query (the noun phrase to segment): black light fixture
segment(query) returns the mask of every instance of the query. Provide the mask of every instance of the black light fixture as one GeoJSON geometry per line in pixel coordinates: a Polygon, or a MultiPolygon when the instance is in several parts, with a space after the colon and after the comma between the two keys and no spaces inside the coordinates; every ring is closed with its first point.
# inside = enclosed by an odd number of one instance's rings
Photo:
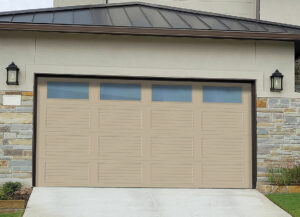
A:
{"type": "Polygon", "coordinates": [[[6,68],[7,72],[7,82],[6,80],[7,85],[19,85],[19,71],[20,71],[17,65],[16,66],[14,62],[13,62],[6,68]]]}
{"type": "Polygon", "coordinates": [[[270,79],[271,77],[271,89],[269,89],[273,92],[279,92],[283,90],[283,78],[284,76],[278,71],[280,70],[276,70],[271,76],[270,79]]]}

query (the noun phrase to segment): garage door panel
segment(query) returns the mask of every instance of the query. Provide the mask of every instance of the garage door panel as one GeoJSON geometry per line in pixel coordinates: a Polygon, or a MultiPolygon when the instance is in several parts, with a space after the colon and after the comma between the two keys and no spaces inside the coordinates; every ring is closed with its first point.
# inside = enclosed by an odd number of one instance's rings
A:
{"type": "MultiPolygon", "coordinates": [[[[251,101],[250,103],[249,100],[249,96],[244,96],[243,94],[243,99],[241,103],[209,103],[201,101],[200,103],[202,108],[207,110],[211,109],[216,110],[216,108],[217,108],[228,111],[233,110],[250,110],[251,101]]],[[[245,93],[246,92],[242,93],[245,94],[245,93]]]]}
{"type": "Polygon", "coordinates": [[[155,158],[157,157],[160,158],[193,158],[194,156],[194,137],[186,137],[188,136],[179,137],[175,135],[171,136],[155,136],[155,135],[151,137],[151,156],[155,158]]]}
{"type": "Polygon", "coordinates": [[[60,158],[62,157],[66,158],[71,157],[87,157],[90,155],[91,151],[91,140],[90,136],[86,135],[70,134],[68,135],[48,135],[46,136],[45,147],[45,155],[49,157],[56,157],[60,158]]]}
{"type": "Polygon", "coordinates": [[[243,144],[247,144],[247,140],[244,138],[234,138],[236,137],[230,138],[219,138],[213,137],[215,138],[206,138],[202,139],[202,147],[201,154],[202,152],[202,157],[207,158],[216,157],[220,158],[239,159],[243,158],[244,155],[246,151],[247,146],[243,144]]]}
{"type": "Polygon", "coordinates": [[[100,136],[98,137],[99,139],[98,143],[99,147],[99,151],[98,156],[103,157],[111,158],[122,157],[142,157],[143,153],[142,152],[142,137],[140,136],[131,136],[125,135],[123,136],[100,136]]]}
{"type": "Polygon", "coordinates": [[[221,188],[251,188],[251,93],[249,84],[155,81],[134,81],[103,79],[55,79],[43,78],[39,80],[38,91],[37,161],[37,182],[39,186],[79,186],[102,187],[146,187],[221,188]],[[67,84],[68,92],[60,98],[47,98],[47,81],[48,81],[64,81],[58,85],[64,89],[64,82],[74,82],[77,84],[67,84]],[[219,91],[224,91],[226,102],[231,100],[235,103],[224,103],[222,97],[218,96],[212,100],[207,97],[207,101],[221,101],[212,103],[204,102],[203,87],[207,85],[239,88],[212,88],[212,94],[219,91]],[[86,99],[76,99],[76,85],[86,82],[84,95],[86,99]],[[239,93],[232,100],[226,91],[242,90],[240,99],[239,93]],[[62,97],[74,97],[69,100],[62,97]],[[156,89],[153,94],[153,85],[156,89]],[[86,90],[88,86],[88,96],[86,90]]]}
{"type": "Polygon", "coordinates": [[[46,127],[49,128],[71,128],[90,129],[91,127],[91,113],[90,108],[84,107],[84,108],[71,105],[67,106],[62,106],[58,105],[58,106],[47,105],[46,110],[46,127]]]}
{"type": "Polygon", "coordinates": [[[225,112],[216,110],[214,111],[202,111],[202,129],[205,130],[216,130],[214,131],[221,130],[238,130],[243,131],[244,129],[244,125],[245,117],[244,119],[245,114],[242,112],[225,112]]]}
{"type": "MultiPolygon", "coordinates": [[[[166,110],[166,108],[168,108],[173,111],[193,111],[194,107],[194,104],[191,102],[174,102],[164,101],[160,102],[156,101],[151,101],[151,108],[154,110],[166,110]]],[[[193,100],[201,102],[200,101],[200,96],[199,98],[195,98],[194,96],[193,100]]],[[[151,93],[150,96],[149,100],[151,100],[151,93]]]]}
{"type": "Polygon", "coordinates": [[[45,164],[44,178],[47,185],[51,185],[52,184],[60,186],[64,185],[81,186],[88,186],[90,181],[89,176],[90,163],[87,161],[83,161],[81,162],[77,160],[55,161],[50,161],[48,160],[45,164]]]}
{"type": "Polygon", "coordinates": [[[230,162],[220,163],[208,161],[208,162],[203,163],[202,172],[203,170],[202,177],[203,185],[210,187],[214,186],[215,187],[220,188],[224,186],[229,186],[237,188],[245,187],[248,183],[246,185],[245,181],[244,170],[245,172],[244,162],[240,161],[236,161],[230,162]]]}
{"type": "Polygon", "coordinates": [[[152,183],[157,185],[161,185],[165,188],[168,184],[172,185],[177,184],[180,186],[193,185],[194,183],[194,164],[192,163],[177,163],[157,162],[151,164],[151,181],[152,183]]]}
{"type": "Polygon", "coordinates": [[[107,162],[99,163],[98,166],[98,178],[99,184],[108,185],[114,184],[118,186],[118,185],[135,184],[139,185],[142,184],[143,171],[143,167],[142,163],[138,162],[130,162],[126,161],[128,162],[107,162]]]}
{"type": "Polygon", "coordinates": [[[153,109],[151,112],[151,127],[154,131],[159,129],[164,130],[173,130],[192,129],[194,126],[194,112],[191,110],[185,110],[183,111],[179,110],[153,109]]]}
{"type": "Polygon", "coordinates": [[[99,126],[100,128],[113,129],[125,128],[126,129],[141,129],[142,125],[142,111],[139,109],[123,109],[116,108],[112,109],[99,109],[99,126]]]}

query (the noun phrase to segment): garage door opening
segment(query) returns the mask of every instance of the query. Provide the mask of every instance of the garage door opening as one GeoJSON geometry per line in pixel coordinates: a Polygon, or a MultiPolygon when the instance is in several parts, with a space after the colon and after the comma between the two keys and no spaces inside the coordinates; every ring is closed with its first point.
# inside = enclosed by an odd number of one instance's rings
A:
{"type": "Polygon", "coordinates": [[[250,83],[222,82],[134,80],[114,79],[39,77],[37,81],[36,162],[36,186],[119,187],[153,187],[176,188],[252,188],[252,91],[250,83]]]}

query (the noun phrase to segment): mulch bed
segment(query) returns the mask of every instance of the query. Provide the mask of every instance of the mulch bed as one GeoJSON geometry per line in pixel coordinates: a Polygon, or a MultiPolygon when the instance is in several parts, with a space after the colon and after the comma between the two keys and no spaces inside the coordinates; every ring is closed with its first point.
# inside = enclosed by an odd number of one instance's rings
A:
{"type": "Polygon", "coordinates": [[[26,188],[22,189],[18,191],[15,192],[12,196],[12,200],[25,200],[25,207],[26,207],[30,196],[32,192],[32,188],[26,188]]]}

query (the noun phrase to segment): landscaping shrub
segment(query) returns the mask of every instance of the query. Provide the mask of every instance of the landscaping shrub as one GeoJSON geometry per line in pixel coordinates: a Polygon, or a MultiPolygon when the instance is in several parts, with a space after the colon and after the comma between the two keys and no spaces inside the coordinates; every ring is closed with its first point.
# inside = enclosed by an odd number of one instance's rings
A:
{"type": "Polygon", "coordinates": [[[2,187],[0,190],[0,200],[7,200],[11,199],[13,195],[15,192],[20,190],[22,186],[23,185],[19,182],[6,182],[2,187]]]}
{"type": "Polygon", "coordinates": [[[270,182],[275,185],[281,186],[296,185],[300,185],[300,168],[299,164],[294,166],[283,168],[273,168],[269,169],[268,177],[269,181],[270,182]]]}

